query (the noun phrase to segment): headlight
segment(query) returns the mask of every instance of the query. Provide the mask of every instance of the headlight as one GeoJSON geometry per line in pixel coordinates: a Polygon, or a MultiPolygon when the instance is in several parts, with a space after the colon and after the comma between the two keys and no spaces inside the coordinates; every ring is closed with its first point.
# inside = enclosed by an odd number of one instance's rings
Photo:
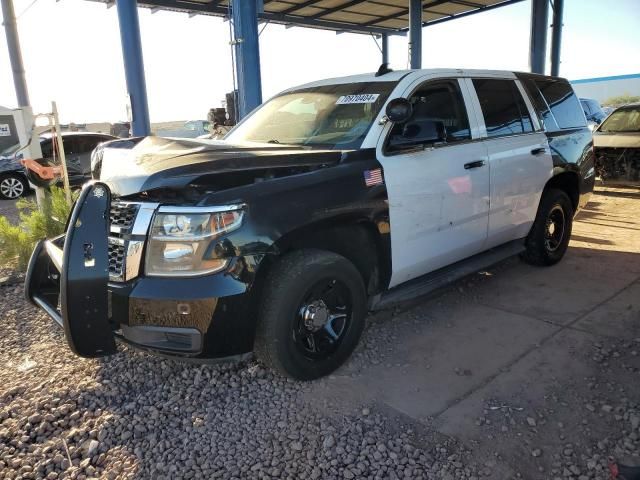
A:
{"type": "Polygon", "coordinates": [[[146,254],[145,271],[148,276],[193,276],[217,272],[225,268],[230,259],[215,259],[205,258],[205,254],[211,241],[218,236],[236,229],[241,225],[244,213],[240,204],[226,207],[196,208],[178,207],[161,207],[156,214],[152,225],[146,254]]]}

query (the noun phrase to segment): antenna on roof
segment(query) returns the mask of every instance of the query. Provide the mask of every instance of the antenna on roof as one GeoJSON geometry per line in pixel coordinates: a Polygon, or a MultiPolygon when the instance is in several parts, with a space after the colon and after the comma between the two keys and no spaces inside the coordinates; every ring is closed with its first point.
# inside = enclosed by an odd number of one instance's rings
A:
{"type": "Polygon", "coordinates": [[[382,63],[377,71],[375,75],[376,77],[384,75],[393,71],[393,70],[388,67],[388,63],[382,63]]]}

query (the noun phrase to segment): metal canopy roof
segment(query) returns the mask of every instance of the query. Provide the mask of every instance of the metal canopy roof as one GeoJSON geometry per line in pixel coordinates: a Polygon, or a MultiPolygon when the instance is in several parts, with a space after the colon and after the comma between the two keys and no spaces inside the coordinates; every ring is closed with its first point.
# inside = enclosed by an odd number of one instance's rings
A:
{"type": "MultiPolygon", "coordinates": [[[[264,0],[264,10],[259,13],[261,20],[273,23],[354,33],[404,35],[408,28],[409,20],[409,0],[264,0]]],[[[520,2],[524,0],[422,0],[422,17],[423,27],[520,2]]],[[[154,11],[166,10],[226,17],[229,16],[228,0],[138,0],[138,6],[150,8],[154,11]]],[[[96,0],[112,5],[114,0],[96,0]]]]}

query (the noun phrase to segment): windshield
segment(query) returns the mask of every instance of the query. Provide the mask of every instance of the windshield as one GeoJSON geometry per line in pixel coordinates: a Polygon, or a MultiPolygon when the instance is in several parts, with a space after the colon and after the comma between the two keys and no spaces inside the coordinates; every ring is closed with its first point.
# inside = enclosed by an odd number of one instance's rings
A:
{"type": "Polygon", "coordinates": [[[358,149],[369,129],[397,82],[371,82],[321,86],[288,92],[275,97],[263,105],[228,134],[224,139],[233,142],[253,142],[297,145],[331,149],[358,149]]]}
{"type": "Polygon", "coordinates": [[[600,132],[640,132],[640,106],[632,106],[628,107],[622,107],[614,112],[604,121],[599,129],[600,132]]]}

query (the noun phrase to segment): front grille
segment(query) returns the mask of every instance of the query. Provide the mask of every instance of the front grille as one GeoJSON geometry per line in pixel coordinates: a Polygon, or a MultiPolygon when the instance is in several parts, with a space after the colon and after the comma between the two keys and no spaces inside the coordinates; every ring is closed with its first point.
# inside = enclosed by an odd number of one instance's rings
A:
{"type": "Polygon", "coordinates": [[[599,176],[604,180],[613,180],[640,181],[640,148],[602,148],[600,147],[595,149],[596,165],[596,170],[599,176]]]}
{"type": "Polygon", "coordinates": [[[108,245],[109,265],[109,276],[114,279],[123,279],[123,273],[125,270],[125,258],[126,252],[124,243],[121,239],[110,237],[108,245]]]}
{"type": "MultiPolygon", "coordinates": [[[[131,259],[127,259],[130,249],[130,244],[135,243],[141,243],[141,240],[133,240],[132,236],[137,233],[135,228],[137,216],[142,204],[113,201],[110,208],[110,236],[108,240],[109,276],[111,281],[121,282],[129,280],[127,273],[127,262],[139,262],[139,258],[131,259]]],[[[135,268],[129,270],[137,273],[138,264],[135,268]]]]}
{"type": "Polygon", "coordinates": [[[140,204],[112,202],[110,210],[110,225],[113,227],[117,227],[124,230],[130,230],[132,227],[140,204]]]}

